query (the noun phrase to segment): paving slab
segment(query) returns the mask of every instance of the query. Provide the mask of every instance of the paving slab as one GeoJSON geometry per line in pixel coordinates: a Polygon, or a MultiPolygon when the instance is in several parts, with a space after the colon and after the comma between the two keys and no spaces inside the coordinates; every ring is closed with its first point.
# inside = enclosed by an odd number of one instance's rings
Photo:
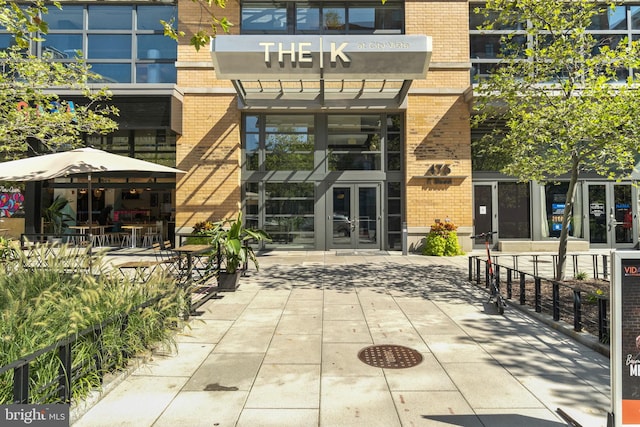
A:
{"type": "Polygon", "coordinates": [[[234,426],[242,412],[248,391],[229,391],[225,392],[207,391],[181,391],[174,399],[153,425],[155,427],[168,427],[187,426],[191,427],[234,426]]]}
{"type": "Polygon", "coordinates": [[[256,375],[261,365],[265,355],[261,353],[211,353],[209,357],[200,364],[197,371],[189,378],[188,382],[184,385],[183,389],[190,391],[249,391],[253,384],[256,375]]]}
{"type": "Polygon", "coordinates": [[[242,411],[241,417],[235,427],[280,427],[285,426],[308,427],[317,427],[319,422],[319,410],[315,409],[261,409],[247,408],[242,411]]]}
{"type": "Polygon", "coordinates": [[[322,404],[320,410],[320,424],[324,426],[338,426],[345,427],[356,426],[360,427],[367,426],[393,427],[401,425],[399,417],[396,411],[392,396],[387,387],[386,382],[383,376],[369,377],[352,376],[348,377],[333,377],[323,376],[322,381],[322,390],[321,394],[322,404]]]}
{"type": "Polygon", "coordinates": [[[295,364],[293,363],[304,364],[320,364],[322,359],[322,336],[319,329],[315,334],[275,334],[265,356],[264,361],[266,363],[295,364]]]}
{"type": "Polygon", "coordinates": [[[245,405],[248,408],[317,409],[320,405],[320,364],[263,364],[256,378],[245,405]]]}
{"type": "Polygon", "coordinates": [[[609,359],[519,310],[509,307],[502,317],[496,313],[482,288],[467,281],[468,257],[428,257],[395,253],[284,251],[259,255],[260,269],[242,277],[238,291],[224,293],[204,304],[190,320],[190,328],[176,335],[176,351],[157,349],[147,364],[136,369],[118,385],[111,387],[86,413],[73,416],[75,426],[159,426],[302,427],[489,426],[558,427],[566,425],[556,411],[559,407],[585,427],[604,427],[610,403],[609,359]],[[365,365],[357,356],[360,350],[374,344],[403,345],[420,352],[424,361],[410,368],[400,369],[365,365]]]}

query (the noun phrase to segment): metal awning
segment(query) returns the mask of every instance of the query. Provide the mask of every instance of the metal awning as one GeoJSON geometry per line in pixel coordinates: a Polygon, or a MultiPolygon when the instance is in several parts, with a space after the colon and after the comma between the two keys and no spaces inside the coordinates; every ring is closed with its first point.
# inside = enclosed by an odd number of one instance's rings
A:
{"type": "Polygon", "coordinates": [[[241,108],[249,109],[254,108],[396,108],[402,105],[413,79],[425,79],[431,54],[431,38],[427,36],[385,35],[367,35],[331,36],[309,35],[284,36],[264,35],[241,35],[237,36],[220,36],[212,41],[211,52],[218,79],[230,79],[238,94],[241,108]]]}
{"type": "Polygon", "coordinates": [[[307,108],[311,107],[330,108],[358,108],[362,107],[375,108],[388,108],[399,107],[402,103],[411,84],[412,80],[232,80],[238,94],[242,108],[307,108]]]}

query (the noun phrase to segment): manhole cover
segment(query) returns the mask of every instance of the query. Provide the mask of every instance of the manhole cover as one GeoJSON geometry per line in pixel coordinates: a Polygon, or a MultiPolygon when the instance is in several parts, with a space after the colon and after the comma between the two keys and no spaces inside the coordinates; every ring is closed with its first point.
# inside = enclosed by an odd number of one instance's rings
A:
{"type": "Polygon", "coordinates": [[[363,362],[374,367],[398,369],[412,367],[417,365],[422,362],[423,358],[419,352],[410,348],[398,345],[375,345],[362,349],[358,354],[358,358],[363,362]]]}

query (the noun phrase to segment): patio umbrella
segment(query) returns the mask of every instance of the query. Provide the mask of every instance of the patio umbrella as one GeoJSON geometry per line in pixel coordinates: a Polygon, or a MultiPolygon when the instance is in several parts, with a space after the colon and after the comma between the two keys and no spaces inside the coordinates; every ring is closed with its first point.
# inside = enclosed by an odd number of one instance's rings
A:
{"type": "MultiPolygon", "coordinates": [[[[0,163],[0,181],[40,181],[72,175],[87,175],[88,194],[92,194],[92,187],[91,178],[94,173],[131,171],[140,172],[185,173],[181,170],[141,160],[123,156],[92,148],[81,148],[77,149],[0,163]]],[[[92,212],[92,198],[88,196],[88,214],[89,224],[93,223],[92,212]]],[[[91,227],[88,231],[91,235],[91,227]]]]}

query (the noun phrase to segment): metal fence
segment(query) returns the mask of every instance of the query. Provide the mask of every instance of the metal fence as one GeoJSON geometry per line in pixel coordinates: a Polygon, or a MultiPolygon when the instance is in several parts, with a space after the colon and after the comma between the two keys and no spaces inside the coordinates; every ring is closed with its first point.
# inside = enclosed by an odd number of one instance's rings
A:
{"type": "Polygon", "coordinates": [[[0,368],[0,376],[13,370],[13,404],[66,403],[71,403],[73,383],[91,375],[98,375],[101,384],[105,374],[114,370],[119,360],[127,360],[131,355],[124,349],[120,349],[117,354],[105,351],[100,344],[102,331],[110,325],[120,325],[122,335],[126,333],[129,317],[131,313],[142,310],[155,304],[165,296],[161,295],[151,299],[127,312],[112,317],[99,324],[88,328],[76,334],[71,335],[59,341],[0,368]],[[36,383],[30,376],[30,366],[42,356],[49,354],[54,359],[54,363],[58,365],[58,373],[49,381],[45,383],[36,383]],[[97,350],[90,363],[74,364],[74,346],[83,340],[90,340],[96,344],[97,350]],[[36,402],[32,402],[32,385],[37,386],[37,391],[44,397],[36,402]]]}
{"type": "MultiPolygon", "coordinates": [[[[508,300],[514,301],[523,306],[528,305],[537,313],[549,314],[555,322],[564,321],[573,326],[573,330],[577,332],[585,331],[597,336],[600,342],[604,344],[609,344],[610,318],[610,307],[608,283],[604,279],[609,277],[607,266],[607,255],[583,255],[581,257],[590,257],[593,268],[592,276],[607,286],[606,292],[594,292],[579,286],[567,284],[562,282],[540,276],[539,256],[532,259],[533,273],[526,272],[517,268],[520,263],[515,258],[512,266],[501,265],[494,257],[492,262],[496,279],[499,287],[508,300]]],[[[479,285],[483,284],[488,290],[490,284],[488,264],[487,260],[477,256],[469,256],[469,281],[474,282],[479,285]]],[[[571,257],[576,274],[585,270],[578,270],[579,263],[578,254],[571,257]]],[[[557,260],[556,255],[553,263],[554,271],[557,260]]]]}

